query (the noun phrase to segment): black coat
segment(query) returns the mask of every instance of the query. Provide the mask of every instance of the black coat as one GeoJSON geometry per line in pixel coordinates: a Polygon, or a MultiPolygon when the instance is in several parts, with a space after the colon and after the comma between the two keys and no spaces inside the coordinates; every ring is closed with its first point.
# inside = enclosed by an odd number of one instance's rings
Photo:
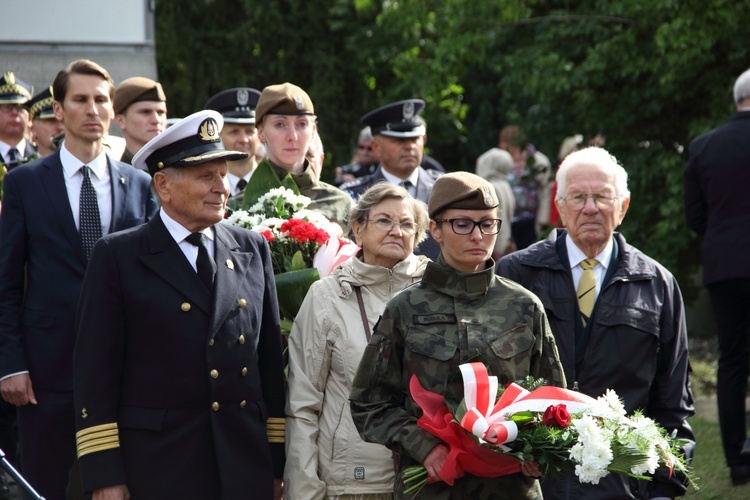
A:
{"type": "MultiPolygon", "coordinates": [[[[629,414],[638,408],[668,431],[677,430],[677,437],[686,441],[683,450],[688,458],[692,457],[696,439],[687,421],[694,413],[692,392],[689,387],[689,372],[687,330],[681,293],[677,282],[668,270],[636,248],[628,245],[621,233],[614,233],[619,258],[611,276],[602,286],[591,319],[591,331],[585,346],[579,346],[576,335],[579,313],[569,262],[562,260],[557,250],[558,238],[565,238],[565,230],[552,230],[547,239],[501,258],[497,265],[497,273],[519,283],[538,296],[544,306],[564,370],[569,390],[577,383],[580,392],[598,398],[608,389],[616,390],[629,414]],[[580,363],[576,363],[576,351],[583,347],[585,355],[580,363]]],[[[601,480],[598,486],[579,483],[572,474],[548,479],[543,484],[545,498],[559,499],[590,498],[627,498],[630,481],[626,476],[611,474],[601,480]]],[[[684,494],[685,488],[677,474],[670,476],[661,469],[647,487],[649,491],[671,497],[684,494]]]]}
{"type": "Polygon", "coordinates": [[[181,498],[223,499],[272,498],[273,478],[283,476],[283,438],[269,446],[266,421],[270,415],[283,434],[284,381],[278,306],[269,249],[263,237],[247,230],[221,224],[215,226],[215,258],[217,270],[212,298],[160,218],[156,216],[148,225],[101,239],[95,246],[82,291],[77,323],[78,337],[74,358],[74,373],[77,440],[84,491],[125,483],[134,499],[181,498]]]}
{"type": "Polygon", "coordinates": [[[750,111],[742,111],[735,114],[728,123],[692,141],[689,148],[689,159],[684,172],[684,198],[687,223],[692,230],[703,236],[702,249],[703,277],[705,285],[731,279],[750,278],[750,262],[743,251],[750,246],[750,179],[750,111]]]}

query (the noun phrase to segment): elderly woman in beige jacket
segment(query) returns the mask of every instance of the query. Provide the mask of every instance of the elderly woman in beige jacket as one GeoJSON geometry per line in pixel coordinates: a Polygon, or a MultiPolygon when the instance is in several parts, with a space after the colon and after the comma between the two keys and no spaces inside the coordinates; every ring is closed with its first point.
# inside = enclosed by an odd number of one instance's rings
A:
{"type": "Polygon", "coordinates": [[[349,232],[361,248],[360,252],[340,266],[328,277],[313,284],[304,301],[293,325],[289,339],[289,386],[286,410],[286,465],[284,473],[284,496],[286,500],[339,499],[376,500],[393,498],[394,468],[391,451],[381,445],[363,442],[352,421],[348,397],[359,360],[369,340],[372,329],[389,300],[402,289],[420,280],[429,259],[412,254],[414,249],[425,237],[428,220],[425,204],[411,197],[403,187],[380,182],[367,190],[350,213],[349,232]]]}

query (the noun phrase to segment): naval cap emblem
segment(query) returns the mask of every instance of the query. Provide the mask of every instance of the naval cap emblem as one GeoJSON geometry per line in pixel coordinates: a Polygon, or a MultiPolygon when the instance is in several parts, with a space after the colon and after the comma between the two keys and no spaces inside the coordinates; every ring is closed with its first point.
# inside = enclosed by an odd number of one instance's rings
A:
{"type": "Polygon", "coordinates": [[[212,118],[208,118],[201,123],[198,133],[200,137],[203,141],[210,142],[214,142],[218,140],[218,125],[216,121],[212,118]]]}

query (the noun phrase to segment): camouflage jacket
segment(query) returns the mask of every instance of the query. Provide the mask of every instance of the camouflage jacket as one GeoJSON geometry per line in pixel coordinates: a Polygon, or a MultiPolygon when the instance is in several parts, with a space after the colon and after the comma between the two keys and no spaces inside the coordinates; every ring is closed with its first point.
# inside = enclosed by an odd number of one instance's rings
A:
{"type": "MultiPolygon", "coordinates": [[[[353,204],[351,197],[346,193],[340,189],[332,185],[318,181],[313,172],[306,163],[305,169],[302,174],[290,174],[302,195],[309,197],[312,201],[308,209],[320,212],[333,222],[344,223],[353,204]]],[[[280,179],[284,177],[289,172],[271,162],[269,162],[274,171],[278,174],[280,179]]]]}
{"type": "MultiPolygon", "coordinates": [[[[416,424],[422,411],[409,395],[408,385],[413,373],[425,389],[442,394],[460,364],[479,357],[503,385],[529,376],[545,378],[551,385],[564,386],[565,382],[556,347],[544,310],[538,298],[514,282],[494,275],[492,262],[480,273],[462,274],[452,268],[440,257],[437,262],[429,264],[422,281],[398,294],[388,304],[360,361],[350,396],[353,420],[364,440],[383,444],[400,454],[399,471],[413,464],[422,464],[427,454],[440,440],[416,424]]],[[[457,481],[452,491],[443,483],[430,484],[421,491],[424,498],[460,498],[462,494],[472,498],[536,498],[541,496],[537,482],[516,474],[499,478],[479,478],[467,475],[457,481]]],[[[397,494],[404,489],[400,474],[396,486],[397,494]]]]}

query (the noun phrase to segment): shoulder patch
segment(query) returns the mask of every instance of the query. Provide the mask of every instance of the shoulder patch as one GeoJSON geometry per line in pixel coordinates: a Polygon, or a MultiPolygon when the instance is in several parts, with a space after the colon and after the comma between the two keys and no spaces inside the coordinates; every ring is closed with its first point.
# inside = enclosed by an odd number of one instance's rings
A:
{"type": "Polygon", "coordinates": [[[413,315],[412,319],[413,323],[419,325],[442,324],[453,324],[457,323],[457,317],[453,314],[433,314],[429,315],[413,315]]]}

